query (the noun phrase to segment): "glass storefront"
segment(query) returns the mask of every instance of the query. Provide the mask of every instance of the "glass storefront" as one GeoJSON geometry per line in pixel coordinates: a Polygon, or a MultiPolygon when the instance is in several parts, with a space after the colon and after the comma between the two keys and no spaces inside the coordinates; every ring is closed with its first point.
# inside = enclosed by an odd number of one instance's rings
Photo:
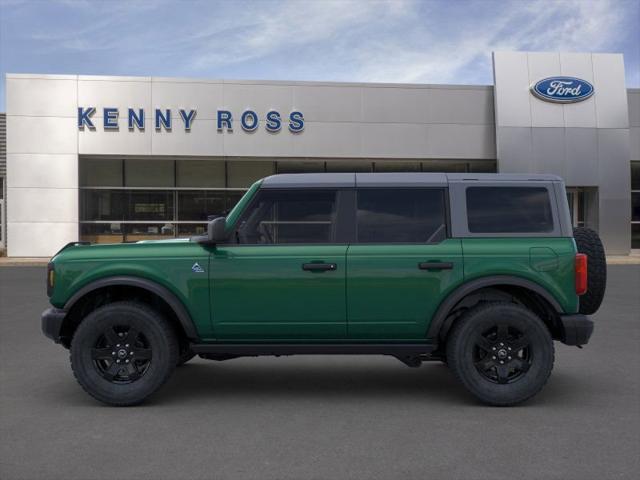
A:
{"type": "Polygon", "coordinates": [[[5,178],[0,176],[0,249],[4,249],[6,240],[5,237],[5,228],[6,224],[5,215],[5,201],[4,197],[5,185],[4,186],[5,178]]]}
{"type": "Polygon", "coordinates": [[[393,161],[329,160],[325,161],[277,160],[165,159],[161,158],[145,159],[87,157],[80,160],[80,239],[94,243],[111,243],[193,236],[205,233],[208,219],[225,214],[234,206],[250,185],[258,179],[276,173],[333,172],[368,172],[427,171],[450,172],[496,172],[496,162],[480,160],[468,161],[393,161]]]}
{"type": "Polygon", "coordinates": [[[640,161],[632,161],[631,164],[631,237],[631,249],[640,249],[640,161]]]}
{"type": "Polygon", "coordinates": [[[585,194],[583,189],[579,188],[567,188],[567,198],[573,227],[581,227],[585,226],[585,194]]]}
{"type": "Polygon", "coordinates": [[[597,188],[591,187],[567,187],[567,198],[573,227],[586,227],[598,231],[597,206],[597,188]]]}

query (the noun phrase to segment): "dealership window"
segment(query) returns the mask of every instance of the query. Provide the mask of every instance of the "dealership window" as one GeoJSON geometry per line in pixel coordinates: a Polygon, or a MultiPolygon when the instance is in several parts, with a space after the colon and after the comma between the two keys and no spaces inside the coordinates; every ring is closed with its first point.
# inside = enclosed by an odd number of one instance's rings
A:
{"type": "Polygon", "coordinates": [[[339,161],[327,161],[326,164],[325,171],[334,173],[351,172],[373,172],[373,166],[372,162],[368,161],[339,161]]]}
{"type": "Polygon", "coordinates": [[[197,191],[190,190],[188,191],[177,191],[178,203],[178,212],[177,219],[187,221],[202,221],[206,222],[209,212],[223,212],[227,209],[226,202],[226,195],[224,191],[197,190],[197,191]]]}
{"type": "Polygon", "coordinates": [[[566,191],[569,208],[573,227],[585,227],[586,211],[586,201],[584,188],[567,188],[566,191]]]}
{"type": "Polygon", "coordinates": [[[184,188],[226,188],[226,165],[224,161],[219,160],[181,160],[176,162],[176,186],[184,188]]]}
{"type": "Polygon", "coordinates": [[[598,189],[594,187],[567,187],[566,191],[570,214],[573,227],[587,227],[598,231],[598,209],[597,205],[598,199],[598,189]]]}
{"type": "Polygon", "coordinates": [[[497,173],[497,165],[495,161],[479,160],[475,160],[467,163],[467,172],[476,173],[497,173]]]}
{"type": "Polygon", "coordinates": [[[229,161],[209,159],[133,159],[89,157],[80,159],[80,239],[98,243],[107,243],[199,235],[205,233],[208,219],[225,214],[232,208],[255,179],[274,173],[274,162],[229,161]]]}
{"type": "Polygon", "coordinates": [[[422,172],[429,172],[460,173],[465,173],[469,171],[469,167],[468,163],[464,162],[434,160],[427,162],[422,162],[422,172]]]}
{"type": "Polygon", "coordinates": [[[0,247],[4,248],[6,245],[6,235],[5,231],[6,227],[5,210],[5,202],[4,197],[5,185],[4,187],[5,178],[0,176],[0,247]]]}
{"type": "Polygon", "coordinates": [[[277,161],[277,173],[313,173],[324,172],[325,162],[315,161],[277,161]]]}
{"type": "Polygon", "coordinates": [[[275,174],[275,169],[274,162],[260,161],[229,161],[227,164],[227,186],[233,188],[247,188],[256,181],[260,179],[275,174]]]}
{"type": "Polygon", "coordinates": [[[87,158],[80,161],[80,186],[97,186],[119,187],[123,186],[123,172],[124,164],[122,159],[97,159],[87,158]]]}
{"type": "Polygon", "coordinates": [[[420,162],[386,161],[378,161],[374,162],[374,172],[417,172],[421,171],[421,166],[420,162]]]}
{"type": "Polygon", "coordinates": [[[171,187],[175,186],[175,169],[173,161],[148,159],[143,160],[135,159],[133,160],[125,160],[124,165],[124,185],[128,187],[171,187]]]}
{"type": "Polygon", "coordinates": [[[348,160],[318,161],[280,160],[276,161],[276,173],[303,173],[326,172],[446,172],[452,173],[456,172],[493,173],[497,172],[497,163],[493,160],[470,160],[466,161],[438,160],[421,161],[402,159],[380,160],[368,161],[356,160],[352,161],[348,160]]]}
{"type": "Polygon", "coordinates": [[[636,249],[640,249],[640,161],[633,161],[631,164],[631,236],[632,234],[631,243],[631,248],[636,249]]]}

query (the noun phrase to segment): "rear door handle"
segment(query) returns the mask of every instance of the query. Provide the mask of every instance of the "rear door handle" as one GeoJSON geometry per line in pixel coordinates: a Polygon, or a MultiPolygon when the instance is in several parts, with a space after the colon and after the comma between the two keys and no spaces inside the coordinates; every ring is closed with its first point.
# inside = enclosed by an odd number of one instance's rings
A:
{"type": "Polygon", "coordinates": [[[335,271],[337,268],[337,264],[333,263],[302,263],[302,269],[308,271],[322,272],[323,271],[335,271]]]}
{"type": "Polygon", "coordinates": [[[422,270],[448,270],[453,269],[453,262],[422,262],[418,264],[418,268],[422,270]]]}

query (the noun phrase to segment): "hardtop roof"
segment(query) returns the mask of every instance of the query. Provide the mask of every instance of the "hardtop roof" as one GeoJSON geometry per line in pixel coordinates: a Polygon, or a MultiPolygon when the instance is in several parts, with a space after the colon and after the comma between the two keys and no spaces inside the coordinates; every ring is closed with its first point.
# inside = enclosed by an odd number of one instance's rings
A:
{"type": "Polygon", "coordinates": [[[504,182],[539,181],[554,182],[563,181],[559,176],[547,174],[461,173],[396,172],[398,173],[315,173],[281,174],[274,175],[264,178],[261,187],[266,188],[332,188],[367,187],[390,187],[445,186],[449,183],[484,182],[504,182]]]}

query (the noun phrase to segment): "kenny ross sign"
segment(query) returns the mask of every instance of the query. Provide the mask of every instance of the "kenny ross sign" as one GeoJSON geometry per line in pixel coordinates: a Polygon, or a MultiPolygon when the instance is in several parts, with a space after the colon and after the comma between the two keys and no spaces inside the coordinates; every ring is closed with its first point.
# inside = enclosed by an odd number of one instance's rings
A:
{"type": "MultiPolygon", "coordinates": [[[[120,112],[119,108],[106,107],[102,109],[102,125],[105,130],[118,130],[120,115],[126,115],[128,128],[131,132],[136,129],[145,130],[145,109],[128,108],[126,112],[120,112]]],[[[220,132],[233,131],[234,123],[239,122],[242,129],[247,132],[253,132],[259,128],[261,122],[257,113],[252,110],[244,110],[237,120],[229,110],[217,110],[216,115],[217,130],[220,132]]],[[[179,120],[173,119],[171,109],[155,109],[152,117],[155,130],[171,132],[176,120],[185,131],[190,131],[197,114],[195,109],[179,109],[179,120]]],[[[287,123],[288,130],[293,133],[298,133],[304,130],[304,118],[301,111],[293,111],[289,113],[288,117],[285,121],[277,110],[269,110],[266,115],[264,121],[264,127],[268,132],[277,133],[283,128],[283,123],[287,123]]],[[[78,107],[77,125],[80,130],[87,128],[92,130],[96,128],[94,123],[95,107],[78,107]]]]}

